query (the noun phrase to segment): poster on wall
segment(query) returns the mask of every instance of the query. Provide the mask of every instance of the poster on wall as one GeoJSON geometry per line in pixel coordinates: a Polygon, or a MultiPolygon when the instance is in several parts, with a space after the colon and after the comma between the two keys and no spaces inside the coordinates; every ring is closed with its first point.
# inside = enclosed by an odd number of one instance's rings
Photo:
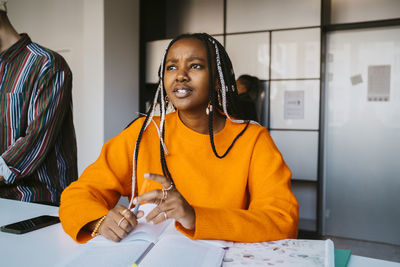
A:
{"type": "Polygon", "coordinates": [[[390,79],[391,65],[369,65],[368,68],[368,101],[389,101],[390,97],[390,79]]]}
{"type": "Polygon", "coordinates": [[[284,96],[284,120],[303,120],[304,118],[304,92],[305,91],[302,90],[298,91],[285,91],[284,96]]]}

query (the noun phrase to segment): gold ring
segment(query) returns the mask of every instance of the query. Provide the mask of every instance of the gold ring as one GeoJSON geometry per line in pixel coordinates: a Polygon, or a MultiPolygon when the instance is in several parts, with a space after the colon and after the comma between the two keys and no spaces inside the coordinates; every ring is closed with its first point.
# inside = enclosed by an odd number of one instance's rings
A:
{"type": "Polygon", "coordinates": [[[163,195],[162,200],[166,200],[168,196],[168,190],[164,189],[162,189],[162,191],[163,195]]]}
{"type": "Polygon", "coordinates": [[[173,188],[173,184],[171,183],[169,187],[167,189],[163,189],[167,191],[168,191],[172,189],[173,188]]]}
{"type": "Polygon", "coordinates": [[[126,209],[120,213],[123,215],[130,210],[126,209]]]}
{"type": "Polygon", "coordinates": [[[167,214],[165,213],[167,212],[162,212],[162,213],[164,216],[165,220],[169,219],[168,218],[167,214]]]}
{"type": "Polygon", "coordinates": [[[125,217],[123,217],[119,220],[118,225],[119,228],[123,220],[125,220],[125,217]]]}

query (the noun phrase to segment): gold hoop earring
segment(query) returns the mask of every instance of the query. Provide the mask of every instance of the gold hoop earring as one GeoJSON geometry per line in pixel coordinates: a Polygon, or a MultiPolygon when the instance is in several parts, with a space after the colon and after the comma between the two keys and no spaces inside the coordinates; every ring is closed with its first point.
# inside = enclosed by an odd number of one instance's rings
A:
{"type": "Polygon", "coordinates": [[[208,105],[206,109],[206,114],[209,115],[212,111],[212,106],[209,102],[208,105]]]}

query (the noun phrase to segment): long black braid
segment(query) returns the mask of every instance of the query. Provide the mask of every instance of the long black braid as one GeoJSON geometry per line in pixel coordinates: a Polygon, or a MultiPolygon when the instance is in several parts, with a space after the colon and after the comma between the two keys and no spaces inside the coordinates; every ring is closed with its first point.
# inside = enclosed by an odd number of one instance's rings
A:
{"type": "MultiPolygon", "coordinates": [[[[226,88],[226,93],[228,105],[227,106],[228,113],[232,116],[239,118],[243,117],[241,110],[238,105],[236,82],[232,64],[223,46],[216,40],[207,34],[201,34],[201,39],[205,45],[207,53],[209,72],[210,70],[209,93],[209,101],[212,107],[218,107],[218,109],[223,110],[218,100],[218,95],[220,95],[219,99],[221,99],[222,84],[219,85],[220,90],[215,95],[215,80],[213,74],[216,68],[216,62],[213,67],[211,58],[217,58],[212,48],[212,42],[217,45],[220,55],[220,60],[226,88]]],[[[230,151],[237,140],[245,131],[249,124],[248,120],[244,128],[235,138],[223,155],[219,155],[215,148],[213,124],[214,115],[213,117],[214,108],[211,107],[209,117],[209,130],[210,142],[215,156],[219,158],[224,158],[230,151]]],[[[217,80],[221,80],[220,76],[217,80]]]]}

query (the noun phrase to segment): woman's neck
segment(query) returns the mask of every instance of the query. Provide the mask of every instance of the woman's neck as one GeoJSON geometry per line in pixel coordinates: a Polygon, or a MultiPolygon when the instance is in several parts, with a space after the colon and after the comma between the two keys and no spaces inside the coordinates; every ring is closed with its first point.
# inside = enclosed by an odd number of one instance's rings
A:
{"type": "MultiPolygon", "coordinates": [[[[178,113],[179,117],[184,124],[192,130],[202,134],[209,134],[209,117],[204,111],[204,114],[190,114],[178,111],[178,113]]],[[[215,134],[222,130],[224,128],[225,124],[225,117],[217,111],[216,111],[214,112],[213,113],[213,133],[215,134]]]]}

